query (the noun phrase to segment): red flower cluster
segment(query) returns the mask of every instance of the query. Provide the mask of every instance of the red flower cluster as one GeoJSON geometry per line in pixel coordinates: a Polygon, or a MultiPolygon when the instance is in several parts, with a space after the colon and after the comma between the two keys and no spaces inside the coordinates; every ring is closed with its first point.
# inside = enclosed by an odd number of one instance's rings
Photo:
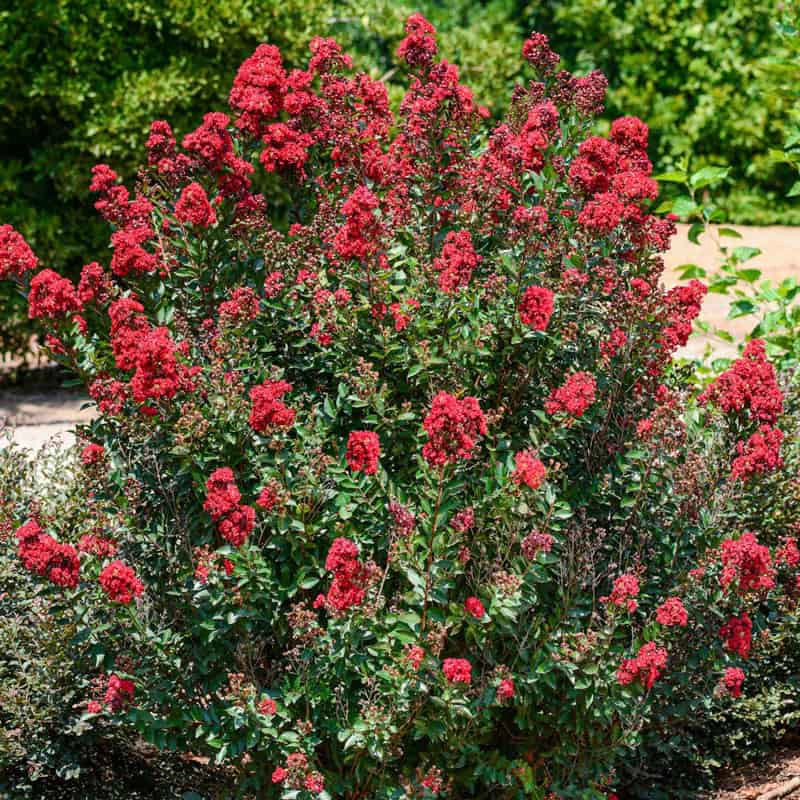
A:
{"type": "Polygon", "coordinates": [[[465,604],[465,611],[477,619],[482,619],[485,614],[485,609],[482,603],[477,597],[471,596],[466,599],[465,604]]]}
{"type": "Polygon", "coordinates": [[[260,714],[267,716],[273,716],[277,710],[277,704],[271,697],[266,697],[261,700],[257,707],[260,714]]]}
{"type": "Polygon", "coordinates": [[[767,425],[761,425],[757,431],[750,436],[747,442],[741,441],[736,442],[737,457],[733,459],[731,466],[731,476],[737,479],[746,480],[757,474],[763,474],[779,469],[783,466],[783,460],[780,454],[780,450],[784,436],[783,432],[777,428],[772,428],[767,425]]]}
{"type": "Polygon", "coordinates": [[[443,661],[442,670],[445,677],[450,683],[456,683],[471,684],[471,672],[472,668],[470,662],[465,659],[453,658],[448,658],[443,661]]]}
{"type": "Polygon", "coordinates": [[[216,215],[202,186],[196,182],[192,182],[184,188],[175,206],[175,216],[178,221],[185,224],[191,224],[198,227],[206,228],[216,223],[216,215]]]}
{"type": "Polygon", "coordinates": [[[574,417],[581,417],[588,408],[596,401],[596,381],[594,376],[587,372],[576,372],[569,376],[565,383],[552,391],[549,397],[545,402],[545,409],[548,414],[565,413],[574,417]]]}
{"type": "Polygon", "coordinates": [[[487,433],[486,420],[475,397],[466,397],[460,400],[445,392],[439,392],[434,398],[430,411],[423,421],[423,427],[429,438],[422,451],[423,456],[432,466],[441,466],[471,457],[477,438],[487,433]]]}
{"type": "Polygon", "coordinates": [[[740,594],[753,590],[772,589],[775,585],[774,575],[769,548],[758,543],[755,533],[746,532],[736,540],[730,539],[723,541],[721,552],[722,572],[719,583],[726,589],[735,581],[740,594]]]}
{"type": "Polygon", "coordinates": [[[112,540],[103,538],[92,534],[85,534],[80,539],[78,543],[78,548],[79,552],[89,554],[103,558],[113,556],[117,550],[117,546],[112,540]]]}
{"type": "Polygon", "coordinates": [[[94,443],[90,443],[81,451],[81,460],[84,466],[90,466],[95,464],[102,463],[105,459],[105,448],[101,445],[94,443]]]}
{"type": "Polygon", "coordinates": [[[43,269],[31,279],[28,301],[28,314],[31,319],[44,317],[51,318],[57,318],[67,314],[80,311],[82,307],[76,288],[70,280],[49,269],[43,269]]]}
{"type": "Polygon", "coordinates": [[[249,421],[252,428],[259,433],[265,434],[276,428],[289,428],[294,424],[295,416],[295,411],[289,408],[281,401],[282,397],[292,389],[292,385],[284,381],[273,381],[269,380],[252,388],[249,393],[252,405],[249,421]]]}
{"type": "Polygon", "coordinates": [[[516,453],[515,458],[515,469],[512,475],[513,481],[519,485],[524,484],[531,489],[535,490],[541,487],[546,478],[546,470],[544,464],[529,449],[516,453]]]}
{"type": "Polygon", "coordinates": [[[554,293],[546,288],[538,286],[531,286],[526,289],[520,302],[519,311],[521,322],[531,328],[538,331],[544,331],[548,325],[554,309],[554,293]]]}
{"type": "Polygon", "coordinates": [[[496,690],[496,696],[498,701],[501,702],[511,699],[515,694],[515,687],[513,679],[509,678],[505,678],[500,681],[496,690]]]}
{"type": "Polygon", "coordinates": [[[638,681],[649,691],[652,687],[666,665],[667,653],[665,649],[657,646],[655,642],[648,642],[641,647],[635,657],[631,659],[624,659],[617,671],[617,679],[622,686],[638,681]]]}
{"type": "Polygon", "coordinates": [[[104,698],[104,702],[114,714],[125,709],[131,705],[133,701],[135,692],[135,684],[130,680],[124,679],[113,673],[109,678],[104,698]]]}
{"type": "Polygon", "coordinates": [[[370,575],[368,568],[358,560],[359,548],[355,543],[348,539],[341,537],[334,540],[327,556],[325,566],[326,570],[332,572],[334,577],[326,597],[328,607],[341,614],[353,607],[361,605],[364,599],[370,575]]]}
{"type": "Polygon", "coordinates": [[[229,299],[219,305],[218,312],[221,323],[228,325],[236,325],[257,318],[259,311],[259,301],[254,291],[247,286],[234,289],[229,299]]]}
{"type": "Polygon", "coordinates": [[[743,658],[747,658],[749,654],[752,640],[752,622],[749,616],[746,612],[742,612],[738,617],[732,617],[720,628],[719,633],[720,637],[724,640],[726,649],[739,655],[743,658]]]}
{"type": "Polygon", "coordinates": [[[376,433],[368,431],[355,431],[350,433],[347,444],[346,457],[350,469],[363,472],[367,475],[376,474],[380,455],[380,442],[376,433]]]}
{"type": "Polygon", "coordinates": [[[36,521],[31,520],[16,531],[16,537],[18,545],[18,554],[25,569],[47,579],[53,584],[67,588],[76,588],[79,580],[79,562],[78,553],[72,545],[57,542],[53,537],[43,531],[36,521]]]}
{"type": "Polygon", "coordinates": [[[408,19],[405,26],[406,37],[400,43],[396,52],[397,56],[411,66],[418,67],[427,67],[432,63],[437,51],[437,46],[435,38],[435,28],[418,12],[411,15],[408,19]]]}
{"type": "Polygon", "coordinates": [[[685,627],[688,623],[688,614],[680,598],[676,597],[670,597],[659,606],[656,612],[656,619],[659,624],[667,627],[676,626],[685,627]]]}
{"type": "Polygon", "coordinates": [[[482,259],[475,253],[470,232],[465,230],[447,232],[440,256],[434,259],[433,267],[439,274],[438,284],[440,289],[447,294],[454,294],[458,289],[468,285],[474,270],[482,259]]]}
{"type": "Polygon", "coordinates": [[[363,261],[377,252],[383,231],[383,227],[375,213],[379,206],[379,200],[366,186],[360,185],[342,205],[342,213],[345,218],[345,223],[336,233],[333,242],[336,252],[342,259],[355,259],[363,261]]]}
{"type": "Polygon", "coordinates": [[[255,524],[255,511],[251,506],[240,504],[241,495],[236,484],[232,470],[226,467],[215,470],[206,482],[207,496],[203,506],[217,524],[218,529],[223,538],[235,547],[240,547],[245,541],[255,524]]]}
{"type": "Polygon", "coordinates": [[[737,359],[730,369],[720,375],[698,398],[699,402],[715,405],[726,414],[747,410],[751,418],[755,421],[769,425],[774,425],[783,409],[783,396],[778,386],[774,369],[766,357],[765,346],[762,340],[754,339],[747,344],[741,358],[737,359]]]}
{"type": "Polygon", "coordinates": [[[0,279],[5,279],[22,276],[25,272],[33,270],[37,267],[38,260],[24,238],[9,224],[0,225],[0,279]]]}
{"type": "Polygon", "coordinates": [[[633,613],[638,607],[638,602],[634,599],[638,596],[640,589],[638,580],[633,574],[623,574],[615,580],[610,596],[601,597],[599,601],[620,607],[625,606],[629,613],[633,613]]]}
{"type": "Polygon", "coordinates": [[[241,64],[233,83],[229,98],[230,107],[242,113],[236,124],[254,135],[259,135],[265,122],[275,118],[282,109],[284,95],[287,89],[286,82],[287,77],[282,62],[280,50],[273,45],[261,44],[256,49],[254,53],[241,64]]]}
{"type": "Polygon", "coordinates": [[[728,667],[725,671],[721,681],[721,685],[725,692],[731,697],[736,698],[740,697],[745,677],[745,673],[741,668],[733,667],[728,667]]]}
{"type": "Polygon", "coordinates": [[[145,586],[137,579],[134,569],[119,560],[114,560],[104,567],[99,576],[99,583],[104,591],[112,601],[127,605],[136,597],[140,596],[145,586]]]}

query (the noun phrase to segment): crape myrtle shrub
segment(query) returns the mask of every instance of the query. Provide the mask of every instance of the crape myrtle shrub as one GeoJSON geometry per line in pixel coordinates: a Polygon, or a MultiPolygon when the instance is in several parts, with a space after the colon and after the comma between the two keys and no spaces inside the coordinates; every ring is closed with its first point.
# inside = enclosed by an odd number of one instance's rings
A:
{"type": "MultiPolygon", "coordinates": [[[[4,124],[0,132],[0,216],[21,231],[42,258],[57,264],[74,279],[81,265],[103,253],[105,228],[92,212],[85,175],[97,160],[109,160],[126,179],[135,176],[150,121],[167,114],[178,136],[192,129],[204,111],[226,102],[231,74],[262,40],[279,45],[288,64],[300,63],[312,34],[329,30],[349,46],[361,66],[386,79],[393,97],[399,100],[403,88],[393,79],[393,52],[402,36],[402,22],[413,10],[431,11],[444,25],[444,42],[456,53],[470,83],[484,102],[494,105],[507,95],[520,68],[506,53],[519,48],[523,39],[512,3],[500,0],[484,4],[455,0],[443,8],[433,1],[406,5],[378,0],[302,0],[221,0],[211,5],[200,0],[123,0],[112,4],[99,0],[27,0],[0,14],[0,96],[4,101],[4,124]]],[[[36,325],[27,319],[25,303],[5,286],[0,291],[4,312],[0,333],[0,350],[24,355],[36,325]]],[[[280,200],[275,183],[270,188],[277,209],[280,200]]]]}
{"type": "Polygon", "coordinates": [[[48,347],[86,383],[100,416],[82,432],[87,521],[77,526],[39,514],[35,504],[16,503],[7,543],[23,567],[74,611],[78,638],[90,644],[96,679],[81,708],[83,718],[130,726],[161,747],[200,751],[236,769],[238,790],[275,796],[414,797],[605,797],[613,786],[615,770],[642,736],[666,734],[686,710],[685,695],[734,704],[769,630],[794,613],[799,555],[791,525],[740,524],[737,512],[781,466],[783,395],[759,340],[698,396],[671,356],[689,337],[706,288],[698,281],[665,292],[659,280],[673,223],[647,211],[655,196],[644,123],[630,116],[615,121],[607,139],[587,135],[607,89],[600,72],[578,78],[562,70],[544,35],[532,34],[521,51],[534,79],[514,91],[505,120],[495,125],[438,51],[433,25],[413,14],[397,52],[410,86],[394,116],[383,84],[353,70],[333,39],[313,39],[307,70],[286,70],[277,47],[262,45],[239,67],[225,112],[212,112],[178,144],[166,121],[152,123],[146,165],[131,193],[105,164],[92,169],[97,211],[112,225],[110,264],[88,263],[76,285],[40,262],[16,230],[3,226],[0,269],[27,291],[30,315],[49,325],[48,347]],[[292,200],[288,222],[255,187],[267,173],[292,200]]]}

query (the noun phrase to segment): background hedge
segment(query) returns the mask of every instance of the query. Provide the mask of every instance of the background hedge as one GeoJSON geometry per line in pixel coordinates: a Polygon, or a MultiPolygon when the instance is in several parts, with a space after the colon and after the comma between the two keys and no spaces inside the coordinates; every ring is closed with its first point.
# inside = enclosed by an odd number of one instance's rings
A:
{"type": "MultiPolygon", "coordinates": [[[[261,40],[278,44],[291,64],[302,63],[312,30],[336,36],[359,61],[388,82],[396,100],[394,51],[406,16],[419,9],[439,28],[441,46],[461,68],[463,79],[491,109],[502,105],[515,81],[518,59],[510,58],[532,28],[547,32],[572,69],[603,68],[612,83],[606,120],[625,112],[638,114],[651,125],[652,157],[658,170],[666,170],[685,153],[692,152],[695,165],[729,163],[735,167],[721,204],[734,222],[800,222],[800,213],[784,200],[795,176],[788,165],[771,163],[768,150],[781,147],[793,113],[774,66],[787,52],[774,26],[781,12],[777,0],[573,0],[525,3],[512,0],[425,0],[401,4],[384,0],[138,0],[23,0],[0,14],[0,96],[4,101],[4,123],[0,131],[0,221],[14,225],[29,241],[44,263],[70,272],[105,252],[87,189],[90,166],[106,160],[128,180],[141,157],[149,123],[154,118],[168,118],[179,135],[196,126],[204,108],[224,108],[234,71],[261,40]]],[[[30,332],[19,298],[4,295],[0,350],[24,351],[30,332]]]]}

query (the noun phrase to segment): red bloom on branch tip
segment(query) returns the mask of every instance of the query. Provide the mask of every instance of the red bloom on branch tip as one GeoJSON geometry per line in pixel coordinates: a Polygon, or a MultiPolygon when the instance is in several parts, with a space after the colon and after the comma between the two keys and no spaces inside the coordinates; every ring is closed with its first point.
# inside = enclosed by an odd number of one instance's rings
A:
{"type": "Polygon", "coordinates": [[[534,490],[539,489],[546,479],[546,470],[544,464],[529,449],[516,453],[515,458],[515,469],[512,474],[512,478],[515,483],[519,485],[523,484],[534,490]]]}
{"type": "Polygon", "coordinates": [[[667,627],[674,626],[685,627],[688,623],[688,614],[680,598],[676,597],[670,597],[659,606],[656,612],[656,622],[667,627]]]}
{"type": "Polygon", "coordinates": [[[396,52],[397,56],[411,66],[428,66],[432,63],[437,51],[434,26],[418,11],[409,16],[405,26],[406,36],[399,45],[396,52]]]}
{"type": "Polygon", "coordinates": [[[0,279],[5,279],[22,276],[26,272],[36,269],[38,260],[23,236],[9,224],[0,225],[0,279]]]}
{"type": "Polygon", "coordinates": [[[626,607],[629,613],[634,613],[639,605],[635,599],[638,595],[640,590],[638,579],[633,574],[623,574],[616,578],[610,596],[600,598],[601,602],[620,607],[626,607]]]}
{"type": "Polygon", "coordinates": [[[475,397],[466,397],[460,400],[445,392],[439,392],[434,398],[430,411],[423,421],[423,427],[429,438],[422,451],[423,456],[432,466],[441,466],[471,457],[479,436],[485,435],[487,431],[486,420],[475,397]]]}
{"type": "Polygon", "coordinates": [[[104,591],[112,601],[127,605],[135,598],[142,594],[144,586],[138,579],[133,569],[119,560],[111,561],[99,574],[99,583],[104,591]]]}
{"type": "Polygon", "coordinates": [[[273,772],[271,778],[272,784],[281,784],[285,781],[288,776],[288,772],[285,768],[281,767],[277,767],[273,772]]]}
{"type": "Polygon", "coordinates": [[[113,673],[109,678],[104,698],[105,703],[114,714],[123,710],[132,704],[134,698],[135,686],[131,680],[124,679],[113,673]]]}
{"type": "Polygon", "coordinates": [[[177,220],[185,224],[191,224],[205,229],[216,222],[216,215],[202,186],[195,181],[184,188],[175,206],[175,215],[177,220]]]}
{"type": "Polygon", "coordinates": [[[549,414],[564,413],[574,417],[581,417],[588,408],[596,401],[596,381],[594,375],[588,372],[576,372],[569,376],[563,385],[553,390],[545,403],[545,411],[549,414]]]}
{"type": "Polygon", "coordinates": [[[627,685],[636,681],[640,682],[646,690],[650,690],[666,665],[667,653],[665,649],[657,646],[655,642],[648,642],[641,647],[635,657],[631,659],[624,659],[617,671],[617,680],[622,685],[627,685]]]}
{"type": "Polygon", "coordinates": [[[476,619],[482,619],[486,612],[484,607],[480,600],[476,597],[472,596],[466,599],[465,604],[465,611],[476,619]]]}
{"type": "Polygon", "coordinates": [[[554,308],[554,293],[547,288],[538,286],[531,286],[526,289],[520,302],[519,311],[521,322],[534,330],[543,331],[547,328],[554,308]]]}
{"type": "Polygon", "coordinates": [[[101,445],[95,443],[91,443],[85,446],[81,453],[81,460],[84,465],[88,466],[102,462],[105,457],[105,448],[101,445]]]}
{"type": "Polygon", "coordinates": [[[496,697],[500,702],[511,699],[515,694],[515,685],[513,679],[509,678],[506,678],[501,680],[496,690],[496,697]]]}
{"type": "Polygon", "coordinates": [[[723,588],[727,588],[735,581],[739,594],[754,590],[767,590],[774,587],[775,583],[770,551],[767,546],[759,544],[755,535],[751,532],[746,532],[736,540],[728,539],[722,542],[721,551],[722,573],[719,581],[723,588]]]}
{"type": "Polygon", "coordinates": [[[284,381],[275,381],[269,380],[252,388],[249,394],[252,404],[249,422],[252,428],[256,431],[263,434],[277,428],[289,428],[294,424],[295,416],[295,411],[287,407],[281,400],[284,395],[292,390],[292,385],[284,381]]]}
{"type": "Polygon", "coordinates": [[[470,662],[465,659],[453,658],[449,658],[444,660],[442,667],[443,674],[450,683],[456,683],[471,684],[471,672],[472,668],[470,662]]]}
{"type": "Polygon", "coordinates": [[[258,710],[262,715],[271,716],[275,714],[277,709],[277,704],[272,698],[266,697],[261,700],[258,705],[258,710]]]}
{"type": "Polygon", "coordinates": [[[57,318],[81,310],[82,306],[75,287],[70,280],[49,269],[43,269],[31,279],[28,299],[29,309],[28,314],[31,319],[40,318],[57,318]]]}
{"type": "Polygon", "coordinates": [[[363,472],[367,475],[371,475],[377,472],[380,453],[380,442],[376,433],[368,431],[355,431],[350,433],[347,444],[346,457],[350,469],[363,472]]]}
{"type": "Polygon", "coordinates": [[[724,640],[726,649],[737,654],[743,658],[747,658],[749,654],[752,640],[752,622],[749,616],[746,612],[742,612],[738,617],[732,617],[720,628],[719,633],[720,637],[724,640]]]}
{"type": "Polygon", "coordinates": [[[741,668],[735,667],[730,667],[725,669],[721,684],[724,690],[730,697],[737,698],[741,696],[742,687],[745,679],[745,673],[741,668]]]}

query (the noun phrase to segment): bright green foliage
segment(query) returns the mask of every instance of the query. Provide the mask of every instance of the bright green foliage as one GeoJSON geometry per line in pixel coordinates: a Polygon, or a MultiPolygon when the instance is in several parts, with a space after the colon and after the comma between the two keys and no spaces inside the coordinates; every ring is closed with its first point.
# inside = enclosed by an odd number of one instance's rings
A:
{"type": "Polygon", "coordinates": [[[666,170],[684,154],[692,153],[699,165],[725,163],[733,167],[724,208],[730,218],[741,223],[799,222],[800,216],[783,198],[795,179],[791,169],[772,160],[768,151],[782,146],[792,110],[792,101],[777,88],[786,78],[775,73],[775,63],[791,53],[776,27],[781,5],[773,0],[722,0],[567,0],[548,4],[530,3],[531,24],[550,34],[558,50],[568,58],[570,68],[601,68],[612,86],[607,116],[612,119],[623,112],[640,116],[652,129],[651,149],[657,169],[666,170]]]}

